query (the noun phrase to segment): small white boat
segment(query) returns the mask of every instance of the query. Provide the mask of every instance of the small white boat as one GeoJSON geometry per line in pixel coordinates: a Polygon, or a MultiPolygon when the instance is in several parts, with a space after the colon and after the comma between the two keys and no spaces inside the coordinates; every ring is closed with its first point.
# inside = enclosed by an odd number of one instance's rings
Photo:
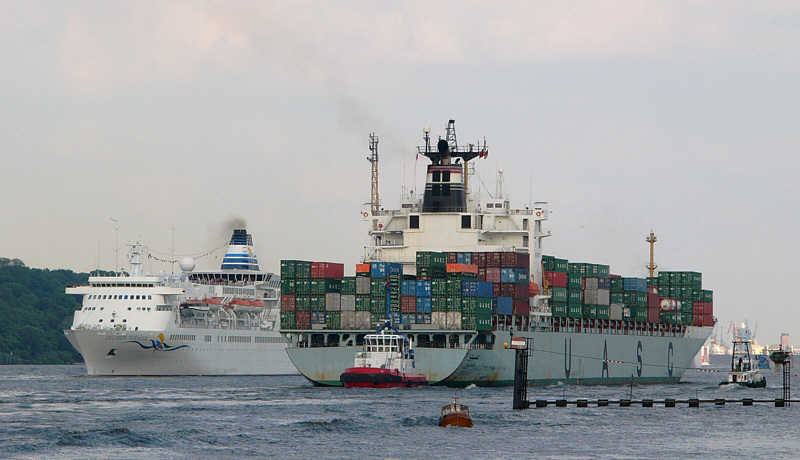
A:
{"type": "Polygon", "coordinates": [[[750,352],[750,341],[737,338],[733,342],[733,349],[731,363],[731,368],[725,381],[721,382],[720,385],[726,385],[730,384],[743,386],[751,388],[761,388],[766,387],[766,379],[760,372],[757,367],[753,365],[750,352]]]}

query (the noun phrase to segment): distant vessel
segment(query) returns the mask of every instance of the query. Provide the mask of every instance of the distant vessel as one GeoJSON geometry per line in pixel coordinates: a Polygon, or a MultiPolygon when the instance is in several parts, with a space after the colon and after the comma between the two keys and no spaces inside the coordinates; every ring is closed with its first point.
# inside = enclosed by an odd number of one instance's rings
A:
{"type": "Polygon", "coordinates": [[[424,129],[425,146],[418,148],[419,155],[429,159],[423,196],[404,196],[398,209],[383,209],[377,199],[377,138],[371,137],[373,189],[369,208],[361,211],[370,236],[363,263],[356,267],[356,276],[322,280],[298,274],[312,272],[314,262],[282,260],[282,280],[297,291],[282,290],[288,301],[282,303],[282,331],[290,343],[287,353],[300,372],[315,385],[342,385],[340,376],[351,365],[365,337],[383,316],[384,282],[392,284],[392,293],[402,293],[392,298],[392,323],[414,339],[417,371],[425,374],[429,384],[456,386],[489,386],[512,385],[514,378],[514,352],[503,347],[514,335],[534,341],[527,377],[530,383],[541,385],[560,383],[602,384],[679,382],[713,328],[711,292],[702,289],[700,272],[662,272],[650,279],[611,277],[608,265],[574,263],[542,255],[542,240],[551,234],[541,228],[549,213],[545,201],[515,208],[500,192],[489,198],[475,198],[468,193],[469,161],[487,157],[487,145],[458,146],[455,139],[454,119],[449,121],[445,134],[432,149],[428,128],[424,129]]]}
{"type": "Polygon", "coordinates": [[[339,379],[346,388],[379,388],[412,387],[427,385],[427,380],[424,374],[414,373],[414,354],[409,340],[391,327],[388,321],[376,334],[369,334],[364,337],[364,351],[356,353],[354,367],[346,369],[339,379]]]}
{"type": "Polygon", "coordinates": [[[130,275],[89,277],[89,285],[66,288],[67,294],[83,295],[81,309],[75,312],[72,326],[64,332],[69,341],[83,356],[89,375],[280,375],[298,373],[285,354],[286,341],[279,333],[279,296],[280,280],[278,275],[261,271],[252,249],[252,237],[243,229],[236,229],[233,234],[220,270],[194,272],[194,260],[187,258],[181,261],[182,275],[148,275],[144,273],[142,261],[144,249],[140,243],[130,244],[130,275]]]}

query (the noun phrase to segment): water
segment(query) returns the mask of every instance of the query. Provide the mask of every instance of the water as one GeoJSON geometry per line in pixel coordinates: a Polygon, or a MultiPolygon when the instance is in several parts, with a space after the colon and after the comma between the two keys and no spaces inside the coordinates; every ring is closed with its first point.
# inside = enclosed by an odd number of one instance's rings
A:
{"type": "MultiPolygon", "coordinates": [[[[788,408],[775,408],[773,404],[758,404],[753,407],[704,405],[699,408],[631,407],[549,408],[512,411],[512,388],[480,388],[456,389],[437,387],[384,390],[314,388],[300,377],[220,377],[102,378],[85,376],[83,366],[0,366],[0,456],[7,458],[172,458],[366,458],[623,458],[797,458],[800,444],[792,432],[800,421],[800,402],[788,408]],[[441,406],[452,401],[453,394],[470,407],[476,425],[473,429],[436,427],[441,406]]],[[[633,386],[633,399],[650,398],[773,398],[781,396],[780,376],[769,372],[767,389],[717,388],[723,374],[688,371],[681,384],[633,386]]],[[[551,386],[529,389],[529,399],[629,398],[630,386],[551,386]]],[[[793,388],[793,394],[800,398],[800,388],[793,388]]]]}

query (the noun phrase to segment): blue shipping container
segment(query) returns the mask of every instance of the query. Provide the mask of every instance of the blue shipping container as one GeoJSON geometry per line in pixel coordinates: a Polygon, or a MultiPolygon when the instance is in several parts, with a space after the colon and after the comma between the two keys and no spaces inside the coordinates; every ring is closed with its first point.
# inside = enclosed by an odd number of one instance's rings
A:
{"type": "Polygon", "coordinates": [[[529,282],[529,269],[517,268],[515,270],[515,276],[516,278],[514,282],[521,282],[519,283],[529,282]]]}
{"type": "Polygon", "coordinates": [[[416,311],[418,314],[431,313],[432,309],[432,302],[431,297],[416,297],[416,311]]]}
{"type": "Polygon", "coordinates": [[[516,274],[514,268],[501,268],[501,283],[512,283],[516,282],[516,274]]]}
{"type": "Polygon", "coordinates": [[[646,278],[623,278],[623,290],[626,291],[647,292],[647,285],[646,278]]]}
{"type": "Polygon", "coordinates": [[[416,319],[416,315],[414,314],[401,314],[400,321],[401,324],[414,324],[416,319]]]}
{"type": "Polygon", "coordinates": [[[416,280],[401,280],[401,296],[416,296],[416,280]]]}
{"type": "Polygon", "coordinates": [[[432,289],[430,280],[421,280],[416,282],[416,297],[430,297],[432,289]]]}
{"type": "Polygon", "coordinates": [[[513,298],[509,297],[497,297],[497,313],[500,315],[513,315],[513,298]]]}
{"type": "Polygon", "coordinates": [[[457,263],[464,264],[472,264],[472,253],[470,252],[459,252],[457,254],[456,253],[457,263]]]}
{"type": "Polygon", "coordinates": [[[370,276],[373,278],[383,278],[388,275],[397,274],[402,274],[402,265],[397,263],[377,262],[370,262],[370,276]]]}

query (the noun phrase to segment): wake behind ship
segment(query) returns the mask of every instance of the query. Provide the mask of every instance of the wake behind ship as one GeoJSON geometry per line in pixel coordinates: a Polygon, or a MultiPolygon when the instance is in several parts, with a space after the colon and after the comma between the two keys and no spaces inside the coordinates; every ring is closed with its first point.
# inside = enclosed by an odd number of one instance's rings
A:
{"type": "Polygon", "coordinates": [[[454,121],[450,119],[444,136],[432,151],[428,128],[418,154],[429,158],[424,195],[404,197],[398,210],[380,209],[377,198],[377,138],[371,138],[373,186],[370,208],[361,213],[369,228],[370,243],[354,276],[343,276],[341,266],[331,271],[332,263],[282,260],[282,332],[290,343],[287,353],[298,370],[315,385],[341,385],[340,377],[375,326],[387,316],[416,346],[416,370],[424,374],[430,384],[461,386],[472,384],[489,386],[513,384],[514,351],[506,348],[512,336],[531,339],[533,351],[528,362],[528,381],[533,384],[570,383],[612,384],[678,382],[710,334],[714,323],[711,292],[702,288],[700,272],[663,272],[645,279],[612,275],[608,265],[571,262],[542,254],[542,240],[551,234],[542,230],[542,222],[548,219],[547,202],[538,202],[524,208],[515,208],[501,195],[485,199],[471,197],[468,188],[469,162],[487,157],[487,145],[461,147],[456,142],[454,121]]]}
{"type": "Polygon", "coordinates": [[[82,355],[89,375],[279,375],[298,373],[285,354],[287,342],[279,333],[279,298],[280,278],[275,274],[261,271],[252,248],[252,237],[243,229],[236,229],[233,234],[220,270],[194,271],[194,260],[188,257],[180,261],[182,275],[146,275],[142,263],[145,248],[138,243],[130,245],[130,275],[90,277],[88,286],[66,288],[67,294],[83,295],[82,308],[75,312],[72,326],[64,332],[70,342],[82,355]]]}

